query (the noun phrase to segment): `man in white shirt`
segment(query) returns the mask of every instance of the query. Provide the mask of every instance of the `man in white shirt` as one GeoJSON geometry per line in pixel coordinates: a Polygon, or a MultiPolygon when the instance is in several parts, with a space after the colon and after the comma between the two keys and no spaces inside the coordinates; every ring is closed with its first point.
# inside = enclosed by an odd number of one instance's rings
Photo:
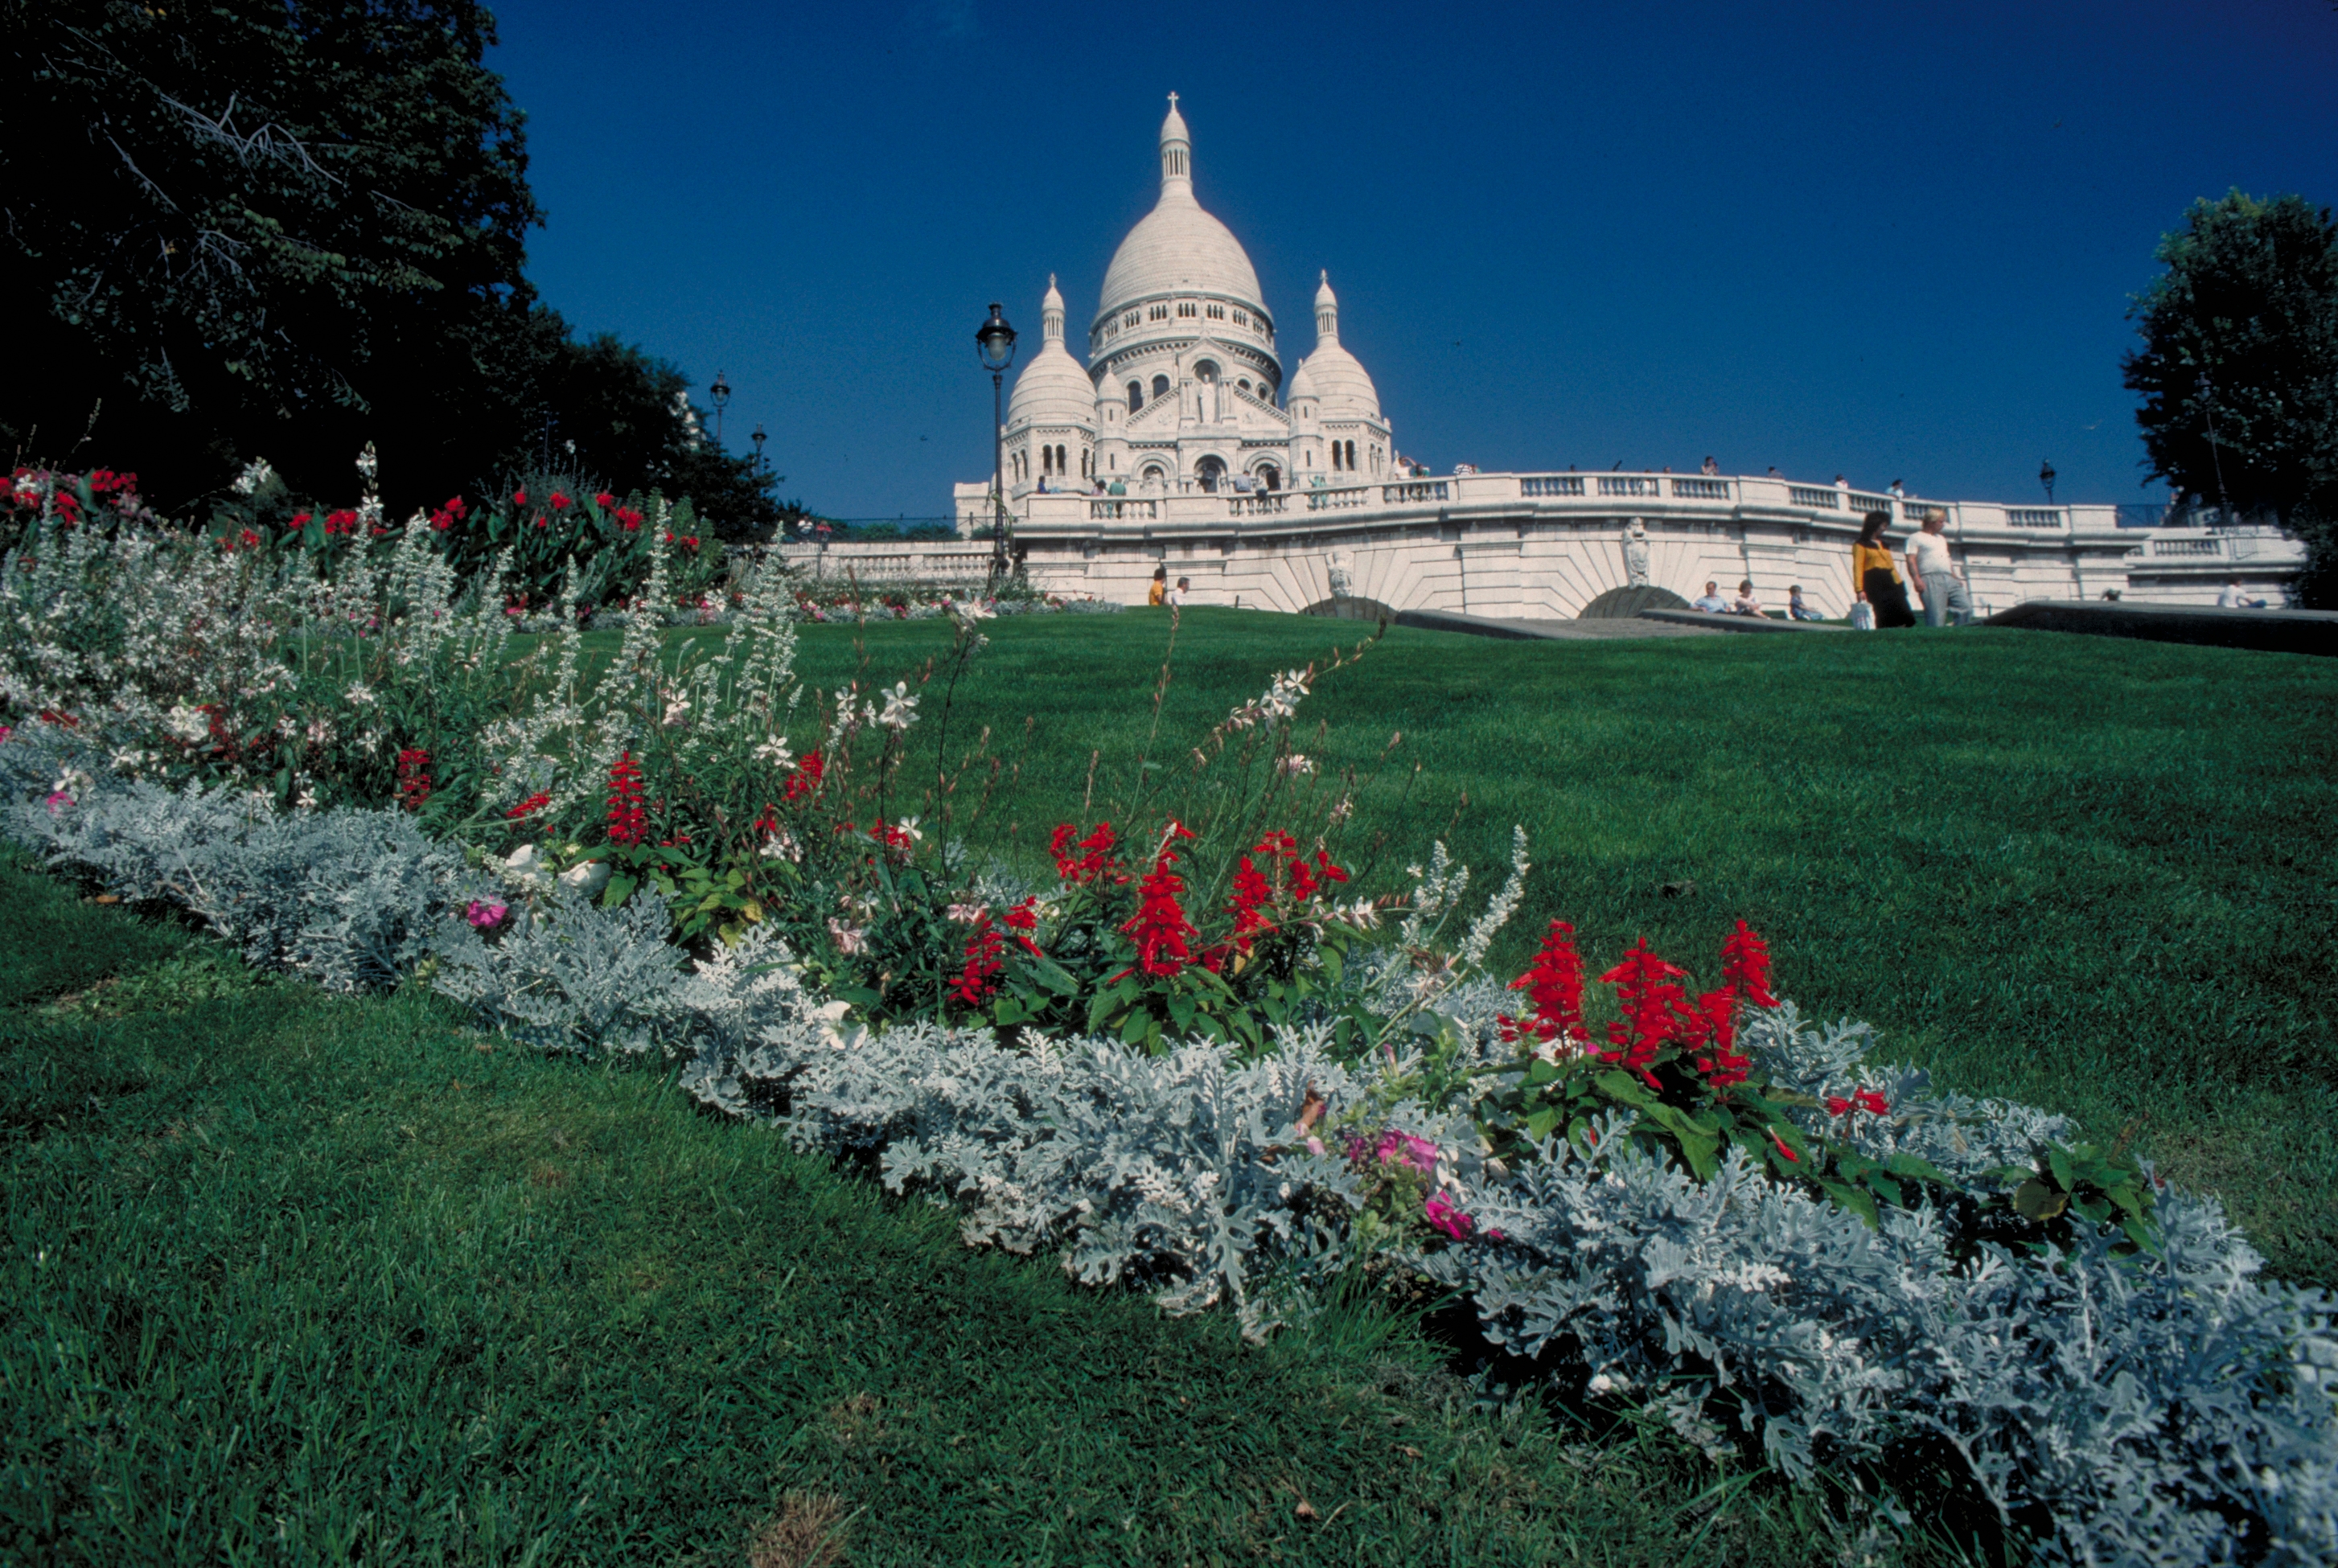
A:
{"type": "Polygon", "coordinates": [[[1169,604],[1183,607],[1190,601],[1190,577],[1181,576],[1174,588],[1167,596],[1169,604]]]}
{"type": "Polygon", "coordinates": [[[2266,608],[2266,601],[2260,599],[2250,599],[2244,594],[2238,580],[2229,580],[2219,594],[2216,603],[2219,608],[2266,608]]]}
{"type": "Polygon", "coordinates": [[[1972,618],[1971,602],[1965,584],[1957,572],[1944,538],[1945,513],[1936,507],[1927,512],[1919,533],[1911,537],[1906,556],[1910,583],[1923,598],[1927,626],[1967,625],[1972,618]]]}
{"type": "Polygon", "coordinates": [[[1718,613],[1728,612],[1729,603],[1718,594],[1716,582],[1708,582],[1704,586],[1704,595],[1694,602],[1692,608],[1703,612],[1718,613]]]}

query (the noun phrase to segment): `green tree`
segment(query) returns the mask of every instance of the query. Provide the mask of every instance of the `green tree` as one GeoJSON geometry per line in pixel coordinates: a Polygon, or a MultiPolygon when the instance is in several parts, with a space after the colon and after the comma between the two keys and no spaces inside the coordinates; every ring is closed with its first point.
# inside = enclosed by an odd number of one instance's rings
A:
{"type": "Polygon", "coordinates": [[[2196,201],[2183,228],[2165,236],[2156,254],[2166,269],[2133,304],[2145,347],[2124,360],[2125,384],[2143,397],[2137,416],[2153,475],[2204,498],[2227,496],[2238,512],[2276,512],[2287,529],[2308,544],[2309,564],[2299,588],[2309,603],[2338,603],[2338,221],[2294,194],[2260,201],[2236,191],[2215,201],[2196,201]]]}
{"type": "Polygon", "coordinates": [[[298,485],[327,493],[349,488],[349,458],[370,436],[388,459],[383,479],[393,495],[414,500],[479,473],[517,435],[514,397],[532,369],[523,235],[541,217],[527,187],[520,115],[481,56],[494,38],[492,17],[472,0],[214,0],[197,8],[84,0],[0,0],[0,93],[7,120],[0,154],[0,288],[26,306],[12,358],[41,373],[12,375],[0,397],[0,421],[30,455],[63,457],[102,399],[88,458],[139,468],[165,500],[216,485],[240,456],[265,451],[298,485]]]}

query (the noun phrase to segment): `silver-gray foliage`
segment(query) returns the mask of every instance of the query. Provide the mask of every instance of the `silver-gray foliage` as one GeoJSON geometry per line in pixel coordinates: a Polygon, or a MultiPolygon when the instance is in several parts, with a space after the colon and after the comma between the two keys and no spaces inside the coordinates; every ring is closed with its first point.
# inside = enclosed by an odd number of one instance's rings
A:
{"type": "MultiPolygon", "coordinates": [[[[1703,1184],[1638,1150],[1620,1116],[1603,1124],[1591,1156],[1557,1141],[1505,1170],[1477,1159],[1466,1106],[1396,1103],[1372,1119],[1439,1143],[1446,1195],[1475,1222],[1469,1237],[1410,1259],[1429,1277],[1469,1295],[1495,1344],[1664,1410],[1684,1434],[1718,1443],[1729,1420],[1790,1475],[1880,1456],[1917,1439],[1953,1451],[2005,1520],[2051,1516],[2042,1559],[2097,1563],[2338,1563],[2338,1336],[2331,1297],[2273,1282],[2212,1200],[2161,1194],[2162,1255],[2117,1257],[2096,1237],[2058,1256],[1950,1251],[1950,1229],[1932,1210],[1888,1212],[1880,1229],[1770,1180],[1736,1155],[1703,1184]]],[[[552,1050],[678,1053],[688,1088],[707,1104],[776,1127],[803,1148],[872,1161],[889,1185],[956,1206],[969,1242],[1056,1255],[1083,1281],[1143,1284],[1175,1311],[1229,1303],[1252,1333],[1302,1314],[1312,1288],[1354,1259],[1358,1176],[1335,1156],[1308,1152],[1295,1119],[1310,1087],[1327,1102],[1326,1120],[1397,1099],[1414,1063],[1343,1066],[1314,1030],[1289,1031],[1254,1062],[1199,1043],[1152,1058],[1106,1040],[1034,1040],[1007,1050],[989,1030],[913,1024],[871,1034],[805,985],[785,946],[761,934],[687,969],[646,899],[618,912],[552,902],[486,941],[458,917],[490,885],[394,810],[277,814],[263,799],[117,781],[51,731],[0,742],[0,832],[127,897],[179,903],[231,937],[254,959],[340,988],[388,984],[430,959],[437,985],[486,1024],[552,1050]]],[[[1773,1079],[1821,1098],[1881,1088],[1893,1113],[1834,1126],[1876,1153],[1905,1149],[1959,1176],[2022,1160],[2071,1129],[2047,1112],[1940,1091],[1915,1072],[1874,1066],[1863,1025],[1808,1029],[1788,1007],[1757,1016],[1747,1038],[1773,1079]]],[[[1497,997],[1459,987],[1438,1008],[1481,1046],[1497,997]]]]}

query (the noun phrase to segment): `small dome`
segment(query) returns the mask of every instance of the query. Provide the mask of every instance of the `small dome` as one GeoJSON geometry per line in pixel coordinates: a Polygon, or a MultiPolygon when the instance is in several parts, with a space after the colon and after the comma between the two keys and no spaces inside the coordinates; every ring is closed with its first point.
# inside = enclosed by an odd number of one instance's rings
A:
{"type": "Polygon", "coordinates": [[[1306,361],[1302,360],[1294,372],[1285,389],[1286,401],[1316,397],[1314,383],[1309,373],[1306,361]]]}
{"type": "Polygon", "coordinates": [[[1292,382],[1294,390],[1303,379],[1321,404],[1323,417],[1381,417],[1376,388],[1361,364],[1338,340],[1337,300],[1324,272],[1314,302],[1319,336],[1317,349],[1303,360],[1292,382]]]}
{"type": "Polygon", "coordinates": [[[1088,377],[1064,347],[1064,303],[1053,274],[1042,303],[1043,341],[1040,350],[1016,377],[1006,419],[1010,429],[1027,423],[1058,426],[1071,424],[1093,430],[1096,395],[1088,377]]]}

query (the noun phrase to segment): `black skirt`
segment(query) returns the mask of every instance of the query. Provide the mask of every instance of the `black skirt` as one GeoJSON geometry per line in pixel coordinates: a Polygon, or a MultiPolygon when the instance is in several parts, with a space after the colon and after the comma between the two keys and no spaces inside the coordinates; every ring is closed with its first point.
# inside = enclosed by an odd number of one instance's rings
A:
{"type": "Polygon", "coordinates": [[[1870,567],[1864,574],[1863,588],[1868,601],[1873,610],[1878,629],[1913,627],[1917,622],[1902,583],[1889,568],[1870,567]]]}

